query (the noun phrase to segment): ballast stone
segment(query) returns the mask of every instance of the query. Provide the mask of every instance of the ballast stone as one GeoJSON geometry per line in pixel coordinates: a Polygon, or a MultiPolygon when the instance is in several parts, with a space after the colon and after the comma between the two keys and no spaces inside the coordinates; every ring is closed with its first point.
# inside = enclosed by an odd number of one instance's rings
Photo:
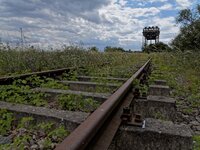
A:
{"type": "Polygon", "coordinates": [[[12,142],[12,138],[9,134],[9,136],[4,136],[0,135],[0,144],[10,144],[12,142]]]}

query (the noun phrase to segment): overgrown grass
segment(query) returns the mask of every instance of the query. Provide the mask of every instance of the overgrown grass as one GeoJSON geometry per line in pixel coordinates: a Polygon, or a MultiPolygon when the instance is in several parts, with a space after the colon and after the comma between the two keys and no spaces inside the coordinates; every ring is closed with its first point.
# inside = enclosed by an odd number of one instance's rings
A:
{"type": "Polygon", "coordinates": [[[193,150],[200,150],[200,135],[196,136],[193,136],[193,141],[194,143],[193,150]]]}
{"type": "Polygon", "coordinates": [[[72,111],[80,111],[89,112],[93,111],[97,108],[99,107],[100,103],[90,98],[85,98],[84,100],[83,96],[79,95],[76,95],[71,94],[67,95],[60,95],[58,96],[58,100],[59,106],[63,109],[69,110],[72,111]]]}
{"type": "MultiPolygon", "coordinates": [[[[43,78],[36,76],[32,76],[23,80],[19,79],[15,81],[14,82],[13,84],[9,85],[1,85],[0,88],[0,101],[4,101],[12,103],[26,104],[36,106],[43,106],[48,107],[50,102],[46,99],[51,95],[48,94],[37,92],[32,89],[32,88],[37,87],[47,88],[68,90],[68,86],[65,85],[60,83],[56,80],[51,78],[47,78],[43,77],[43,78]]],[[[90,112],[95,110],[100,104],[92,99],[86,99],[82,97],[84,96],[78,95],[74,95],[71,94],[67,95],[62,95],[58,96],[58,100],[59,101],[55,100],[55,105],[56,109],[58,104],[59,105],[59,109],[75,111],[79,111],[90,112]]]]}
{"type": "Polygon", "coordinates": [[[181,110],[187,114],[192,114],[194,110],[200,108],[200,60],[200,53],[184,52],[185,53],[179,52],[175,52],[177,53],[161,53],[151,54],[155,68],[156,66],[156,70],[154,70],[152,76],[151,75],[151,80],[158,79],[165,79],[173,91],[172,96],[176,97],[178,106],[179,105],[184,105],[188,107],[181,110]]]}
{"type": "Polygon", "coordinates": [[[38,49],[28,48],[24,50],[16,49],[12,49],[0,47],[0,76],[3,76],[11,74],[19,74],[28,72],[32,72],[44,70],[73,67],[83,67],[87,70],[86,74],[93,75],[98,75],[104,76],[102,75],[124,76],[128,76],[128,77],[132,74],[135,69],[134,65],[140,66],[147,58],[147,54],[123,53],[116,53],[118,52],[111,53],[107,53],[95,52],[87,51],[81,48],[75,47],[67,47],[61,50],[46,50],[46,51],[38,49]]]}
{"type": "Polygon", "coordinates": [[[19,86],[14,84],[12,85],[4,85],[0,86],[1,93],[0,94],[0,101],[4,101],[13,103],[28,104],[36,106],[45,106],[47,105],[47,101],[42,98],[45,97],[45,94],[41,93],[37,93],[32,91],[30,87],[30,86],[27,85],[23,86],[19,86]]]}
{"type": "Polygon", "coordinates": [[[36,124],[34,118],[30,117],[15,118],[14,114],[6,110],[2,109],[0,109],[0,135],[2,135],[5,137],[9,136],[11,141],[11,143],[7,143],[3,144],[0,145],[0,149],[6,150],[15,149],[28,149],[34,146],[38,147],[34,149],[54,149],[57,144],[61,142],[68,134],[69,136],[69,131],[65,129],[63,125],[61,123],[58,128],[56,124],[55,123],[46,121],[46,122],[41,121],[40,123],[36,124]]]}

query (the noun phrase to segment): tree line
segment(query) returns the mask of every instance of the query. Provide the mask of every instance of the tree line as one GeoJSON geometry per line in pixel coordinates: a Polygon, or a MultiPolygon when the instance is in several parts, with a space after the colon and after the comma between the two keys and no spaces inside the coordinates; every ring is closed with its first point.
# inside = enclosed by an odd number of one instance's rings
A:
{"type": "MultiPolygon", "coordinates": [[[[107,46],[104,48],[104,52],[133,52],[129,49],[130,50],[125,50],[125,49],[121,47],[117,47],[107,46]]],[[[88,50],[93,52],[97,52],[100,50],[96,47],[94,46],[92,48],[91,46],[88,50]]]]}
{"type": "Polygon", "coordinates": [[[187,50],[194,51],[200,51],[200,5],[197,5],[196,8],[192,9],[184,9],[180,11],[179,12],[177,17],[176,18],[176,22],[179,26],[180,24],[180,31],[178,35],[174,38],[170,44],[170,45],[165,44],[161,42],[160,42],[156,44],[151,44],[142,48],[143,52],[155,52],[172,51],[176,50],[183,51],[189,51],[187,50]]]}
{"type": "Polygon", "coordinates": [[[197,5],[195,9],[185,9],[180,11],[178,17],[176,18],[176,22],[181,25],[180,30],[180,32],[172,42],[171,45],[172,45],[174,49],[178,49],[182,51],[188,50],[199,51],[200,51],[200,5],[197,5]]]}

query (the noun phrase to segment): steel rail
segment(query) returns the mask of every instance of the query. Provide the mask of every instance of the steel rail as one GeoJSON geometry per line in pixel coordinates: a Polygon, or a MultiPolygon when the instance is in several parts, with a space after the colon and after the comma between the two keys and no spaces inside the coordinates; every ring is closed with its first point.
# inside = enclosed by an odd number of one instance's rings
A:
{"type": "Polygon", "coordinates": [[[26,78],[34,75],[41,76],[54,77],[60,75],[65,72],[69,72],[71,70],[75,68],[70,67],[72,68],[65,68],[53,70],[50,70],[38,72],[26,73],[27,74],[16,75],[5,77],[1,77],[0,80],[0,85],[10,84],[15,80],[20,79],[24,79],[26,78]]]}
{"type": "Polygon", "coordinates": [[[151,59],[149,59],[138,71],[121,86],[116,92],[112,95],[97,109],[80,125],[67,137],[64,140],[61,144],[56,147],[56,150],[80,150],[85,149],[92,140],[103,125],[104,124],[115,109],[123,99],[124,97],[131,88],[132,84],[135,79],[139,79],[144,72],[146,72],[146,70],[150,65],[151,59]]]}

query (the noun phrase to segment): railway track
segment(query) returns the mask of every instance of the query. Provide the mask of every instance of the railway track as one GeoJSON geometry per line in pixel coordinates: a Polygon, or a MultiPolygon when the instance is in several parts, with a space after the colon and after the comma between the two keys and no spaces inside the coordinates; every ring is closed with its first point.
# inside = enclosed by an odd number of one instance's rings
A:
{"type": "Polygon", "coordinates": [[[158,148],[162,150],[169,149],[180,149],[187,150],[192,148],[192,135],[190,129],[187,125],[176,123],[177,114],[176,105],[176,100],[170,96],[170,88],[165,80],[161,80],[147,81],[151,68],[151,59],[149,59],[129,78],[123,78],[110,75],[108,76],[87,76],[84,74],[79,75],[77,68],[67,68],[26,74],[15,76],[0,78],[0,145],[0,149],[15,149],[19,148],[30,149],[83,150],[81,149],[102,150],[141,149],[141,150],[158,148]],[[146,86],[149,82],[150,85],[146,86]]]}
{"type": "MultiPolygon", "coordinates": [[[[0,100],[0,109],[6,109],[18,115],[16,116],[39,116],[38,120],[51,118],[50,120],[58,121],[64,123],[65,127],[71,131],[70,135],[60,144],[56,146],[57,150],[68,149],[72,150],[87,149],[107,149],[111,143],[114,136],[122,122],[126,122],[131,118],[126,115],[126,111],[129,111],[129,107],[134,99],[139,95],[137,89],[132,86],[134,81],[136,80],[143,84],[147,77],[150,70],[151,60],[151,58],[128,79],[124,78],[108,77],[77,76],[75,80],[71,79],[69,80],[61,76],[68,73],[75,68],[67,68],[33,73],[0,78],[0,85],[3,86],[9,85],[16,81],[24,86],[28,85],[30,88],[28,94],[29,96],[30,91],[34,93],[43,93],[48,94],[47,98],[47,108],[44,108],[36,106],[28,106],[23,104],[13,104],[8,101],[4,102],[0,100]],[[82,100],[90,98],[94,101],[98,102],[100,106],[96,109],[93,108],[86,112],[80,112],[80,107],[77,111],[73,109],[69,110],[57,110],[58,105],[52,102],[56,100],[60,94],[65,95],[81,95],[82,100]],[[49,80],[52,82],[51,78],[55,79],[56,85],[62,85],[61,88],[52,88],[47,86],[39,87],[31,82],[33,79],[26,81],[27,78],[30,78],[34,76],[37,79],[41,79],[42,85],[49,80]],[[103,83],[98,81],[106,81],[103,83]]],[[[133,123],[137,123],[138,116],[134,116],[133,123]]],[[[143,121],[138,124],[143,124],[143,121]]]]}
{"type": "Polygon", "coordinates": [[[100,149],[98,150],[108,149],[109,146],[122,121],[120,117],[123,110],[123,108],[128,107],[130,106],[132,99],[133,101],[134,96],[131,90],[133,81],[137,79],[142,83],[147,77],[147,73],[149,72],[151,59],[149,59],[134,75],[130,78],[113,94],[96,110],[77,128],[59,145],[58,145],[56,149],[59,150],[64,150],[69,149],[69,150],[92,149],[100,149]]]}

